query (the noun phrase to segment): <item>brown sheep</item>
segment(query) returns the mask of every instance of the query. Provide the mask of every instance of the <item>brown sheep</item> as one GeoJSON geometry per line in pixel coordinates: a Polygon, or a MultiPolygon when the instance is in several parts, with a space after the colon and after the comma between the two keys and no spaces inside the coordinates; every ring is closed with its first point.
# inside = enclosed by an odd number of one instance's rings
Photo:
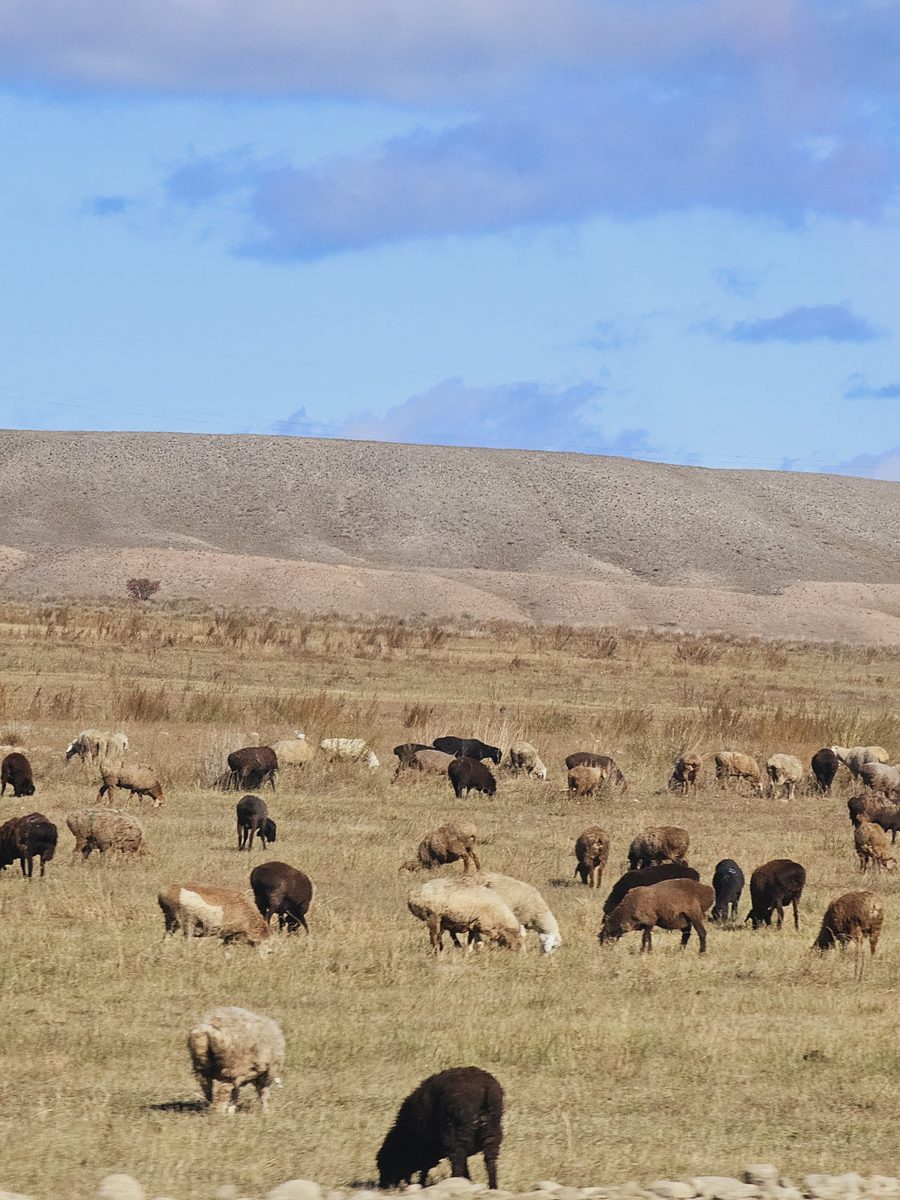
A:
{"type": "Polygon", "coordinates": [[[628,854],[629,868],[634,870],[668,861],[685,864],[690,839],[687,831],[679,827],[649,827],[633,839],[628,854]]]}
{"type": "Polygon", "coordinates": [[[652,951],[652,928],[657,926],[661,928],[682,931],[681,947],[686,945],[692,929],[697,931],[702,955],[706,950],[706,931],[703,921],[704,914],[715,902],[715,893],[712,887],[690,880],[666,880],[651,886],[631,889],[615,909],[605,917],[599,937],[601,943],[618,940],[624,933],[639,929],[643,931],[641,953],[652,951]]]}
{"type": "Polygon", "coordinates": [[[820,931],[813,948],[824,951],[836,945],[844,945],[849,941],[854,942],[858,954],[863,950],[863,944],[868,938],[871,955],[875,954],[884,918],[884,906],[882,900],[870,892],[852,892],[843,895],[831,903],[825,913],[820,931]]]}
{"type": "Polygon", "coordinates": [[[11,786],[14,797],[19,798],[34,795],[35,789],[31,765],[24,754],[13,751],[4,757],[0,766],[0,795],[4,794],[7,786],[11,786]]]}
{"type": "Polygon", "coordinates": [[[40,877],[44,876],[46,863],[54,858],[57,844],[58,832],[56,826],[40,813],[36,812],[24,816],[14,817],[0,826],[0,871],[18,859],[23,877],[32,878],[34,857],[40,857],[40,877]]]}
{"type": "Polygon", "coordinates": [[[420,843],[415,857],[403,864],[400,869],[413,872],[424,869],[429,870],[463,859],[464,874],[468,874],[470,861],[478,872],[482,868],[475,848],[476,831],[473,825],[449,823],[427,834],[420,843]]]}
{"type": "Polygon", "coordinates": [[[130,796],[139,795],[143,801],[144,796],[154,799],[153,807],[161,807],[165,802],[162,788],[151,767],[141,764],[124,764],[119,761],[103,760],[100,765],[100,769],[103,782],[98,794],[97,803],[101,803],[105,794],[110,805],[114,802],[116,789],[121,788],[129,791],[130,796]]]}
{"type": "Polygon", "coordinates": [[[478,759],[463,756],[454,758],[448,766],[447,773],[457,799],[473,790],[492,797],[496,792],[496,781],[490,770],[478,759]]]}
{"type": "Polygon", "coordinates": [[[605,776],[599,767],[577,766],[570,769],[568,773],[568,790],[574,793],[576,797],[593,797],[596,790],[604,782],[605,776]]]}
{"type": "Polygon", "coordinates": [[[576,767],[595,767],[601,770],[603,779],[607,779],[622,789],[623,793],[628,791],[628,785],[627,781],[615,762],[610,756],[582,751],[569,755],[565,760],[565,767],[570,771],[576,767]]]}
{"type": "Polygon", "coordinates": [[[672,775],[668,782],[669,791],[676,791],[680,789],[683,793],[695,792],[702,765],[701,759],[697,754],[689,753],[678,759],[675,764],[672,775]]]}
{"type": "Polygon", "coordinates": [[[124,853],[143,855],[147,854],[142,827],[138,821],[129,814],[114,810],[89,811],[84,810],[70,813],[65,822],[77,840],[72,856],[81,853],[86,860],[94,849],[102,853],[111,848],[124,853]]]}
{"type": "Polygon", "coordinates": [[[613,886],[603,905],[603,912],[606,916],[621,903],[627,893],[636,887],[644,887],[671,879],[689,879],[699,882],[701,877],[696,870],[683,864],[669,862],[654,866],[626,871],[613,886]]]}
{"type": "Polygon", "coordinates": [[[730,778],[745,779],[749,782],[762,794],[763,790],[760,769],[755,759],[748,755],[734,751],[723,751],[715,754],[716,777],[722,787],[726,786],[730,778]]]}
{"type": "Polygon", "coordinates": [[[185,937],[215,936],[226,943],[243,940],[251,945],[258,945],[270,938],[270,927],[257,908],[241,891],[214,886],[187,882],[171,885],[159,893],[158,902],[165,919],[165,937],[171,937],[179,928],[185,937]]]}
{"type": "Polygon", "coordinates": [[[890,847],[885,833],[879,826],[865,819],[861,819],[855,830],[854,837],[855,848],[860,862],[860,869],[864,874],[871,864],[877,870],[883,866],[888,870],[894,870],[897,864],[890,852],[890,847]]]}
{"type": "Polygon", "coordinates": [[[799,917],[798,908],[806,880],[806,872],[802,865],[790,860],[772,860],[753,870],[750,881],[751,909],[745,919],[750,921],[755,931],[763,923],[770,926],[773,912],[777,911],[777,928],[782,929],[784,906],[791,903],[793,910],[795,929],[799,930],[799,917]]]}
{"type": "Polygon", "coordinates": [[[604,829],[594,826],[584,830],[576,840],[575,849],[577,860],[575,875],[580,877],[582,883],[596,889],[601,885],[603,872],[607,863],[609,854],[609,837],[604,829]]]}

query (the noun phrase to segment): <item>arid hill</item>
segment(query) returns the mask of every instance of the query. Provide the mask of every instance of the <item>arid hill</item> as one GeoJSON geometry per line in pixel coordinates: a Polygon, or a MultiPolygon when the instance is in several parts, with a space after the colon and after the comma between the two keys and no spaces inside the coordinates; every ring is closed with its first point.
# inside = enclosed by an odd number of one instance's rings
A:
{"type": "Polygon", "coordinates": [[[160,597],[362,613],[470,613],[474,616],[627,624],[662,624],[779,636],[830,637],[900,643],[900,484],[832,476],[754,471],[718,471],[588,455],[252,436],[2,431],[0,435],[0,588],[6,596],[123,595],[125,577],[138,574],[161,579],[160,597]]]}

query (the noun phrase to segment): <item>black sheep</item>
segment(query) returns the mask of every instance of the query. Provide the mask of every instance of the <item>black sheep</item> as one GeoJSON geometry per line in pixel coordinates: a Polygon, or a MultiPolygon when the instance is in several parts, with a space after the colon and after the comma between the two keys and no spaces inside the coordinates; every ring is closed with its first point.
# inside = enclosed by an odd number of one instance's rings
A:
{"type": "Polygon", "coordinates": [[[239,850],[252,850],[254,834],[258,834],[265,850],[267,842],[275,842],[277,829],[274,821],[269,818],[266,803],[256,796],[246,795],[236,805],[239,850]]]}
{"type": "Polygon", "coordinates": [[[227,763],[234,781],[233,788],[261,788],[266,781],[274,791],[275,785],[274,776],[278,768],[277,756],[272,748],[267,746],[246,747],[228,754],[227,763]]]}
{"type": "Polygon", "coordinates": [[[486,758],[499,765],[502,759],[502,753],[500,749],[485,743],[477,739],[465,739],[453,736],[445,736],[434,740],[433,747],[443,752],[480,761],[486,758]]]}
{"type": "Polygon", "coordinates": [[[773,910],[778,914],[777,928],[782,928],[784,907],[789,904],[793,907],[795,929],[799,930],[798,906],[806,881],[806,870],[799,864],[791,860],[772,860],[755,869],[750,879],[751,910],[746,919],[751,921],[754,931],[762,924],[771,925],[773,910]]]}
{"type": "Polygon", "coordinates": [[[449,1158],[453,1177],[470,1179],[467,1159],[474,1154],[483,1153],[490,1189],[497,1189],[497,1161],[502,1140],[503,1089],[495,1077],[478,1067],[460,1067],[443,1071],[424,1080],[402,1103],[393,1126],[387,1135],[377,1155],[380,1188],[395,1188],[419,1174],[422,1187],[426,1184],[429,1171],[445,1158],[449,1158]]]}
{"type": "Polygon", "coordinates": [[[738,914],[738,907],[744,886],[744,876],[739,866],[732,860],[721,860],[716,866],[713,879],[713,886],[716,896],[716,902],[710,915],[710,920],[726,922],[730,918],[736,921],[738,914]]]}
{"type": "Polygon", "coordinates": [[[257,907],[265,920],[269,922],[273,914],[278,914],[280,928],[287,926],[289,932],[297,932],[300,926],[309,933],[306,917],[314,892],[313,884],[305,873],[285,863],[272,861],[258,866],[251,872],[250,881],[257,907]]]}
{"type": "Polygon", "coordinates": [[[12,752],[5,756],[0,767],[0,796],[4,793],[7,785],[11,786],[14,797],[32,796],[35,791],[31,766],[27,758],[19,752],[12,752]]]}
{"type": "Polygon", "coordinates": [[[693,868],[681,863],[670,862],[653,866],[626,871],[616,882],[603,905],[603,911],[606,916],[621,903],[627,893],[634,888],[649,886],[666,880],[683,878],[699,882],[700,878],[699,873],[693,868]]]}
{"type": "Polygon", "coordinates": [[[31,878],[33,873],[33,859],[38,856],[41,862],[40,875],[44,876],[46,863],[54,858],[58,837],[57,827],[42,814],[36,812],[13,818],[0,826],[0,871],[18,859],[24,877],[31,878]]]}
{"type": "Polygon", "coordinates": [[[812,770],[824,795],[831,795],[831,786],[841,764],[836,754],[829,748],[822,748],[814,754],[811,761],[812,770]]]}
{"type": "Polygon", "coordinates": [[[475,790],[490,796],[494,795],[496,791],[496,781],[489,769],[481,762],[469,757],[457,757],[449,764],[447,772],[457,798],[470,791],[475,790]]]}

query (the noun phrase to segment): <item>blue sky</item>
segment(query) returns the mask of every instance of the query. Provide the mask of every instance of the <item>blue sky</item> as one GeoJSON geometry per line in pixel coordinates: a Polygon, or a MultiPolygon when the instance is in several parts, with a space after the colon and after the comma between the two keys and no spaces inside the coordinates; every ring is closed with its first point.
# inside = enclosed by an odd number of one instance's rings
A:
{"type": "Polygon", "coordinates": [[[900,480],[900,204],[900,5],[887,0],[201,0],[163,0],[124,6],[111,0],[7,0],[0,11],[0,215],[7,230],[0,293],[0,422],[14,428],[270,432],[612,453],[700,465],[825,470],[900,480]]]}

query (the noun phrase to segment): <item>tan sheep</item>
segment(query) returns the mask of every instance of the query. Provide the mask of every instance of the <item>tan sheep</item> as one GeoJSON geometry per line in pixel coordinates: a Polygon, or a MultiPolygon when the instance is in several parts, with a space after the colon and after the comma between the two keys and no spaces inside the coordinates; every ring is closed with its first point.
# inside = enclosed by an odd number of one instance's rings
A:
{"type": "Polygon", "coordinates": [[[272,1019],[238,1007],[229,1006],[216,1008],[204,1014],[188,1034],[188,1045],[194,1073],[208,1103],[231,1115],[235,1113],[241,1087],[248,1083],[254,1084],[264,1111],[267,1107],[272,1085],[281,1083],[279,1076],[285,1058],[285,1042],[281,1029],[272,1019]],[[230,1096],[216,1101],[216,1084],[228,1085],[230,1096]]]}
{"type": "Polygon", "coordinates": [[[509,748],[507,764],[508,768],[517,773],[523,772],[529,775],[542,780],[546,779],[546,767],[540,758],[537,749],[529,743],[524,741],[515,743],[509,748]]]}
{"type": "Polygon", "coordinates": [[[303,734],[298,732],[295,738],[281,740],[273,744],[272,748],[276,755],[279,769],[289,766],[303,766],[312,761],[316,753],[316,748],[307,740],[303,734]]]}
{"type": "Polygon", "coordinates": [[[574,792],[576,797],[593,797],[596,790],[606,779],[606,774],[600,767],[577,766],[570,769],[568,773],[568,788],[570,792],[574,792]]]}
{"type": "Polygon", "coordinates": [[[450,754],[434,749],[423,749],[414,753],[411,764],[413,768],[426,773],[440,774],[446,776],[450,765],[454,760],[454,756],[450,754]]]}
{"type": "Polygon", "coordinates": [[[890,845],[884,832],[880,827],[865,819],[861,819],[854,832],[855,849],[860,861],[860,869],[864,874],[871,864],[876,870],[882,867],[892,871],[896,866],[896,859],[890,854],[890,845]]]}
{"type": "Polygon", "coordinates": [[[683,793],[695,792],[702,765],[702,759],[697,755],[689,752],[677,760],[674,766],[673,772],[668,782],[669,791],[676,791],[680,789],[683,793]]]}
{"type": "Polygon", "coordinates": [[[715,901],[715,893],[712,887],[690,880],[678,879],[664,881],[650,886],[631,889],[616,908],[606,916],[599,936],[601,943],[618,940],[624,933],[639,929],[643,931],[641,952],[652,950],[652,927],[682,931],[682,948],[686,945],[692,929],[697,930],[701,955],[706,949],[706,931],[702,917],[715,901]]]}
{"type": "Polygon", "coordinates": [[[416,856],[404,863],[400,870],[415,871],[424,869],[428,870],[463,859],[464,874],[468,874],[470,861],[477,872],[481,866],[475,847],[476,839],[476,831],[473,825],[449,823],[427,834],[419,844],[416,856]]]}
{"type": "Polygon", "coordinates": [[[265,953],[272,947],[260,946],[270,937],[270,928],[254,904],[240,891],[203,884],[187,882],[171,885],[159,893],[158,902],[165,919],[165,938],[169,938],[180,928],[185,938],[208,936],[219,937],[225,944],[236,941],[258,946],[265,953]]]}
{"type": "Polygon", "coordinates": [[[847,747],[833,746],[829,748],[835,754],[842,764],[846,766],[854,776],[858,776],[860,767],[868,763],[881,763],[885,764],[889,762],[889,756],[884,747],[876,746],[863,746],[847,747]]]}
{"type": "Polygon", "coordinates": [[[766,770],[774,793],[777,788],[783,789],[780,798],[784,801],[794,800],[795,786],[802,781],[804,772],[803,764],[795,756],[779,753],[773,755],[767,760],[766,770]],[[786,787],[787,797],[783,794],[786,787]]]}
{"type": "Polygon", "coordinates": [[[824,951],[836,945],[844,945],[851,940],[859,953],[863,948],[863,943],[868,939],[871,955],[875,954],[884,918],[884,905],[882,900],[871,892],[852,892],[843,895],[831,903],[825,913],[820,931],[813,948],[824,951]]]}
{"type": "Polygon", "coordinates": [[[649,827],[633,839],[628,853],[629,869],[636,870],[655,865],[667,861],[685,864],[690,841],[688,831],[679,827],[649,827]]]}
{"type": "Polygon", "coordinates": [[[74,756],[78,756],[83,762],[107,759],[115,761],[123,758],[129,746],[128,738],[124,733],[93,730],[84,730],[67,746],[66,757],[67,762],[74,756]]]}
{"type": "Polygon", "coordinates": [[[419,885],[410,891],[408,901],[409,911],[416,917],[427,924],[432,946],[436,953],[441,953],[443,933],[449,932],[455,945],[459,945],[458,934],[474,935],[479,940],[496,941],[499,945],[518,950],[522,947],[522,936],[519,921],[497,892],[470,879],[460,878],[438,878],[419,885]]]}
{"type": "Polygon", "coordinates": [[[745,779],[753,785],[762,794],[763,788],[759,766],[753,757],[736,751],[721,751],[715,755],[716,777],[722,787],[727,786],[727,781],[732,778],[745,779]]]}
{"type": "Polygon", "coordinates": [[[143,855],[147,853],[142,826],[138,820],[129,814],[119,811],[106,809],[99,811],[80,810],[69,814],[65,822],[77,841],[72,856],[81,853],[86,860],[94,849],[102,853],[108,850],[117,850],[122,853],[143,855]]]}
{"type": "Polygon", "coordinates": [[[139,795],[143,801],[144,795],[152,798],[154,802],[153,807],[161,807],[165,802],[162,788],[152,768],[143,764],[126,764],[118,761],[102,760],[100,766],[101,775],[103,781],[97,797],[97,804],[101,803],[105,794],[110,804],[114,802],[116,789],[121,788],[129,791],[130,796],[139,795]]]}
{"type": "Polygon", "coordinates": [[[575,875],[580,877],[582,883],[592,888],[600,888],[603,872],[607,863],[609,854],[609,838],[605,830],[595,826],[586,828],[578,837],[575,846],[575,852],[577,860],[575,875]]]}

